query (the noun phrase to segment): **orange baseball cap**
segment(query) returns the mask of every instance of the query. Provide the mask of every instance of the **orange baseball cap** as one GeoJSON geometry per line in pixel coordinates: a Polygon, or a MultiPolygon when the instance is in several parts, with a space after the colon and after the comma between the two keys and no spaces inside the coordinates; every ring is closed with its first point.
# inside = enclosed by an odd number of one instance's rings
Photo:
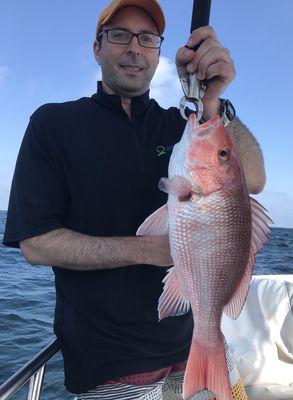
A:
{"type": "Polygon", "coordinates": [[[110,20],[118,9],[128,6],[136,6],[141,8],[145,10],[152,18],[156,24],[160,35],[162,35],[164,31],[165,27],[165,20],[163,12],[159,4],[156,0],[113,0],[110,4],[100,15],[97,27],[96,33],[98,33],[101,27],[110,21],[110,20]]]}

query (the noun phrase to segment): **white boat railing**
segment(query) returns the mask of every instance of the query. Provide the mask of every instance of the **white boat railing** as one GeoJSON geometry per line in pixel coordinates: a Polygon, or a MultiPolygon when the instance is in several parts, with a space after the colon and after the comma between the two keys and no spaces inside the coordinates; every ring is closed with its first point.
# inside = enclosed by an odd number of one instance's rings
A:
{"type": "Polygon", "coordinates": [[[39,400],[42,389],[43,380],[45,371],[46,363],[59,351],[60,347],[57,338],[47,346],[36,355],[31,361],[26,364],[13,375],[5,382],[0,386],[0,400],[6,400],[11,399],[14,394],[26,383],[29,381],[29,387],[27,396],[27,400],[39,400]]]}

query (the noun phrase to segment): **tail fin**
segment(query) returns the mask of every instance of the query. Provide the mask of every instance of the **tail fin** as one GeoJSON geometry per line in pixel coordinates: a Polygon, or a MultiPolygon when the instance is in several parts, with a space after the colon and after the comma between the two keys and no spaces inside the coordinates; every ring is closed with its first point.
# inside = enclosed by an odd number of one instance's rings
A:
{"type": "Polygon", "coordinates": [[[205,389],[209,390],[216,396],[217,400],[234,400],[231,391],[229,375],[226,362],[224,343],[222,339],[219,341],[217,347],[210,348],[207,343],[201,342],[193,338],[191,346],[184,379],[183,390],[183,396],[184,400],[188,399],[198,392],[205,389]]]}

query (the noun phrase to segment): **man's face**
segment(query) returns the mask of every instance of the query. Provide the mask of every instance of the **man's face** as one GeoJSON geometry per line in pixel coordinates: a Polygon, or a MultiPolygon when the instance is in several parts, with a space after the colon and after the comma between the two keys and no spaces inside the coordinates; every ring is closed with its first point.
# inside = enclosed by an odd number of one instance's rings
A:
{"type": "MultiPolygon", "coordinates": [[[[119,94],[124,97],[132,97],[140,95],[147,91],[156,69],[159,61],[159,49],[151,49],[140,46],[136,37],[133,37],[131,43],[127,45],[122,45],[109,43],[105,33],[102,40],[102,47],[95,41],[94,48],[95,56],[99,64],[101,65],[103,85],[107,92],[119,94]]],[[[157,28],[151,17],[142,9],[138,7],[128,6],[117,11],[105,28],[124,28],[134,33],[149,32],[158,34],[157,28]]]]}

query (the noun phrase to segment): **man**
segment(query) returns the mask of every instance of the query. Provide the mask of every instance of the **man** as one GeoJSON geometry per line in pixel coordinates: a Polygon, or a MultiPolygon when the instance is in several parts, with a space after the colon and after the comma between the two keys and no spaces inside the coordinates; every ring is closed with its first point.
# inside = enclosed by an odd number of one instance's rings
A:
{"type": "MultiPolygon", "coordinates": [[[[155,0],[115,0],[100,15],[93,51],[102,71],[102,80],[95,95],[72,102],[43,105],[32,115],[18,156],[11,192],[4,244],[19,247],[30,264],[53,265],[56,285],[56,306],[54,329],[61,345],[65,368],[65,385],[71,392],[80,394],[79,398],[135,399],[144,397],[152,384],[163,379],[171,372],[183,370],[188,354],[192,330],[192,314],[164,319],[158,324],[157,303],[162,290],[162,280],[166,274],[166,267],[172,265],[167,236],[136,237],[135,233],[138,227],[149,214],[166,202],[166,195],[157,188],[158,179],[166,175],[170,153],[158,157],[156,150],[159,146],[170,148],[179,141],[186,123],[176,108],[165,110],[148,97],[149,85],[159,62],[160,48],[165,24],[162,10],[155,0]]],[[[204,98],[204,118],[225,113],[225,104],[218,98],[234,77],[234,67],[228,51],[218,41],[212,28],[204,27],[193,32],[187,43],[188,48],[201,44],[196,52],[183,46],[176,55],[176,63],[179,75],[196,71],[199,78],[208,80],[207,92],[204,98]]],[[[250,193],[256,193],[262,190],[265,180],[262,156],[257,142],[238,119],[234,119],[227,128],[238,144],[250,193]]]]}

